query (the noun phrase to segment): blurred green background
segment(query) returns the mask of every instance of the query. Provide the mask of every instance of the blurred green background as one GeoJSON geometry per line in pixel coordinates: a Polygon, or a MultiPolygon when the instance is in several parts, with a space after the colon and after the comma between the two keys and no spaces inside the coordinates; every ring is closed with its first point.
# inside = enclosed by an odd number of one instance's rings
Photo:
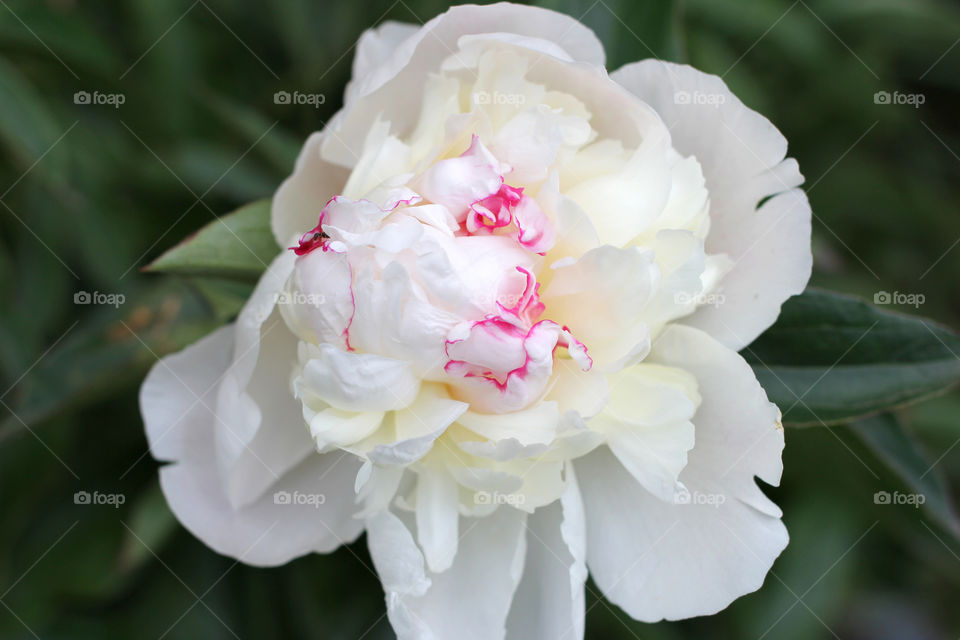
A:
{"type": "MultiPolygon", "coordinates": [[[[180,527],[165,508],[137,412],[137,388],[147,367],[161,354],[179,348],[235,314],[246,287],[143,275],[138,269],[200,226],[252,199],[269,196],[289,171],[300,143],[338,109],[358,36],[384,19],[423,23],[447,6],[430,0],[349,2],[204,0],[80,2],[69,0],[0,0],[0,531],[0,638],[390,638],[379,582],[372,576],[363,540],[329,556],[308,557],[276,570],[255,570],[214,554],[180,527]],[[274,104],[279,90],[324,94],[322,106],[274,104]],[[123,496],[120,506],[74,504],[78,490],[123,496]],[[123,305],[82,304],[81,292],[123,295],[123,305]]],[[[960,156],[960,5],[935,1],[743,0],[545,0],[542,5],[566,12],[594,28],[607,48],[610,68],[654,55],[722,75],[737,94],[782,129],[805,175],[814,213],[815,284],[872,298],[879,291],[923,294],[924,304],[904,310],[960,327],[960,156]],[[923,105],[877,103],[880,91],[923,96],[923,105]]],[[[772,491],[793,539],[760,590],[710,618],[653,625],[636,623],[588,590],[587,638],[664,639],[956,639],[960,634],[960,540],[927,509],[873,503],[875,491],[912,491],[848,427],[789,430],[783,484],[772,491]]],[[[930,466],[920,485],[960,484],[960,394],[952,392],[900,413],[930,466]]]]}

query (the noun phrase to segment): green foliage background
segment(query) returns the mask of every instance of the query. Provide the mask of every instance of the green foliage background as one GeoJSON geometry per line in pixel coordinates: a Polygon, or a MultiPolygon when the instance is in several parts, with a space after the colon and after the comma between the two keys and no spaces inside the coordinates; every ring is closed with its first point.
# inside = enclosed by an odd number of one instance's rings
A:
{"type": "MultiPolygon", "coordinates": [[[[213,554],[174,522],[163,501],[138,414],[136,390],[154,358],[188,343],[235,314],[249,285],[145,275],[138,269],[216,216],[271,193],[290,170],[300,142],[338,109],[357,36],[383,19],[424,22],[447,6],[430,0],[352,2],[221,0],[78,2],[67,0],[0,0],[0,528],[0,638],[390,638],[379,584],[370,571],[364,543],[267,571],[249,568],[213,554]],[[278,90],[324,93],[320,108],[274,104],[278,90]],[[77,291],[124,294],[121,307],[74,305],[77,291]],[[121,507],[74,505],[76,491],[123,494],[121,507]],[[75,91],[123,94],[121,106],[75,104],[75,91]]],[[[742,0],[545,0],[542,5],[566,12],[594,28],[608,49],[609,68],[654,55],[722,75],[744,102],[768,116],[785,133],[805,175],[814,213],[815,284],[872,298],[879,291],[924,294],[923,306],[905,309],[959,327],[960,216],[960,5],[935,0],[742,0]],[[874,103],[877,91],[923,94],[921,107],[874,103]]],[[[588,590],[587,638],[853,639],[956,638],[960,632],[960,545],[944,504],[928,509],[874,504],[874,491],[924,491],[944,499],[938,484],[960,481],[960,395],[952,392],[898,413],[907,435],[887,415],[847,427],[793,429],[788,433],[783,486],[770,492],[783,508],[792,541],[762,588],[715,617],[653,626],[634,622],[588,590]]]]}

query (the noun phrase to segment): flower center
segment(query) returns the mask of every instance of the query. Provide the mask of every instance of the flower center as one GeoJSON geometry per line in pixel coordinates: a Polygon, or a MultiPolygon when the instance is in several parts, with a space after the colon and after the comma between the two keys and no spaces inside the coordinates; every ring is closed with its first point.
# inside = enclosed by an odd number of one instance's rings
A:
{"type": "MultiPolygon", "coordinates": [[[[441,373],[436,381],[447,383],[452,395],[485,412],[500,413],[519,410],[535,402],[549,386],[557,350],[565,349],[583,371],[593,366],[585,346],[557,321],[541,318],[546,307],[540,298],[535,270],[556,240],[554,225],[536,200],[519,187],[507,184],[504,175],[510,171],[473,135],[468,149],[456,157],[439,160],[419,176],[408,177],[407,184],[372,194],[372,199],[353,201],[338,195],[321,210],[317,226],[302,235],[293,250],[304,265],[318,248],[330,257],[317,261],[326,264],[342,259],[347,267],[342,281],[347,285],[350,310],[339,317],[348,319],[338,342],[346,349],[384,354],[382,339],[376,346],[353,334],[357,325],[369,324],[365,309],[358,309],[357,288],[383,288],[365,279],[384,281],[393,263],[410,277],[410,293],[444,314],[445,331],[437,334],[441,373]],[[474,297],[465,300],[448,291],[431,296],[432,273],[425,273],[422,258],[428,248],[424,243],[443,248],[443,267],[474,297]]],[[[428,365],[423,377],[431,378],[428,365]]]]}

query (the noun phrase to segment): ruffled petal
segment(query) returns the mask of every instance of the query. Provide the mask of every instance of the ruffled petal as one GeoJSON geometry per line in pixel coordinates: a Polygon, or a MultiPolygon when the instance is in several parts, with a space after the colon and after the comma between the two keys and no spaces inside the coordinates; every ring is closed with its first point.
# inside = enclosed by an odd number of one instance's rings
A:
{"type": "Polygon", "coordinates": [[[721,281],[722,304],[703,306],[685,322],[706,331],[731,348],[739,351],[775,321],[784,300],[803,291],[810,276],[812,261],[810,246],[811,212],[805,193],[796,188],[803,180],[794,159],[786,159],[787,141],[769,120],[745,106],[728,88],[722,79],[690,67],[654,60],[631,63],[612,73],[611,77],[655,108],[670,128],[674,147],[683,155],[694,155],[702,168],[710,198],[710,231],[705,241],[708,254],[726,254],[732,261],[732,269],[721,281]]]}
{"type": "Polygon", "coordinates": [[[567,488],[560,500],[537,510],[527,520],[527,553],[523,576],[514,598],[507,624],[507,640],[581,640],[584,635],[585,611],[584,585],[587,577],[586,559],[586,526],[582,501],[572,467],[567,467],[567,488]]]}
{"type": "Polygon", "coordinates": [[[621,463],[643,487],[663,500],[672,502],[682,486],[678,481],[678,476],[687,463],[688,453],[695,443],[695,429],[691,421],[700,401],[695,378],[684,370],[646,363],[642,363],[609,377],[610,402],[599,415],[590,422],[591,427],[604,434],[611,450],[621,463]]]}
{"type": "MultiPolygon", "coordinates": [[[[353,516],[354,506],[350,482],[359,465],[348,455],[310,456],[269,474],[271,492],[257,491],[253,500],[246,496],[243,506],[235,507],[227,489],[229,485],[217,464],[215,429],[219,423],[214,396],[231,364],[236,327],[230,324],[182,351],[164,358],[153,367],[141,389],[141,409],[153,455],[172,462],[160,469],[161,486],[172,511],[188,530],[216,551],[257,566],[279,565],[308,552],[327,552],[358,537],[362,526],[353,516]]],[[[299,417],[292,423],[270,425],[302,431],[302,421],[299,417]]]]}
{"type": "Polygon", "coordinates": [[[589,251],[575,261],[559,266],[555,265],[555,273],[542,294],[542,300],[547,305],[546,316],[561,322],[588,348],[590,356],[601,370],[615,371],[636,361],[646,353],[649,337],[649,328],[644,322],[644,310],[654,293],[656,271],[652,268],[654,253],[634,247],[621,248],[605,245],[589,251]]]}
{"type": "Polygon", "coordinates": [[[724,608],[735,598],[758,589],[788,539],[777,508],[756,485],[755,476],[771,484],[778,484],[782,468],[783,433],[776,407],[770,403],[744,359],[697,329],[674,325],[656,341],[649,360],[689,371],[697,380],[703,401],[693,419],[697,441],[679,478],[690,492],[673,504],[659,499],[638,483],[604,446],[575,462],[587,512],[588,562],[592,577],[606,596],[636,619],[649,622],[712,614],[724,608]]]}
{"type": "Polygon", "coordinates": [[[455,561],[444,573],[420,572],[424,557],[414,543],[416,527],[408,515],[378,517],[367,521],[371,557],[378,572],[389,579],[384,580],[388,617],[399,640],[416,640],[450,638],[465,640],[502,640],[505,636],[505,626],[513,595],[521,578],[526,550],[525,528],[526,514],[514,509],[501,507],[489,516],[475,518],[459,517],[461,535],[455,561]],[[393,566],[397,558],[404,558],[404,566],[393,566]],[[396,525],[398,521],[405,525],[406,532],[396,525]]]}
{"type": "Polygon", "coordinates": [[[301,395],[312,395],[340,410],[350,412],[369,412],[384,411],[402,408],[408,405],[417,397],[421,381],[412,373],[410,363],[372,354],[347,352],[327,343],[309,348],[309,355],[296,385],[301,395]]]}

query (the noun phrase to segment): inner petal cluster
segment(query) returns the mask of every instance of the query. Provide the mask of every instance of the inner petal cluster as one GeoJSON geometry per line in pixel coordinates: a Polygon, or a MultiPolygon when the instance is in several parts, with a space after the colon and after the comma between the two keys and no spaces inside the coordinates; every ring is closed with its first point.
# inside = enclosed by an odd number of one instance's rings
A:
{"type": "MultiPolygon", "coordinates": [[[[621,138],[593,128],[591,111],[573,95],[547,90],[529,77],[533,66],[527,57],[494,44],[489,51],[443,63],[444,72],[430,77],[420,119],[410,131],[396,131],[384,120],[373,126],[342,193],[319,205],[318,222],[289,247],[297,256],[279,311],[302,345],[291,385],[319,450],[342,449],[364,458],[371,467],[359,492],[368,509],[395,498],[429,519],[417,487],[454,487],[443,493],[460,513],[482,514],[497,506],[476,501],[477,493],[513,495],[508,504],[530,511],[559,497],[564,485],[564,463],[605,442],[623,442],[617,450],[633,456],[637,425],[646,425],[648,407],[631,406],[628,418],[610,405],[620,373],[643,362],[655,337],[670,322],[693,311],[698,297],[724,269],[724,257],[707,255],[703,241],[709,226],[708,201],[698,164],[672,150],[664,123],[644,112],[624,125],[637,128],[621,138]],[[477,92],[515,99],[477,102],[477,92]]],[[[654,472],[637,464],[637,473],[655,473],[669,495],[680,466],[654,472]]],[[[675,438],[662,455],[683,463],[690,438],[675,438]]],[[[671,418],[665,429],[685,434],[684,421],[671,418]]],[[[683,388],[690,407],[697,405],[696,390],[683,388]]]]}

